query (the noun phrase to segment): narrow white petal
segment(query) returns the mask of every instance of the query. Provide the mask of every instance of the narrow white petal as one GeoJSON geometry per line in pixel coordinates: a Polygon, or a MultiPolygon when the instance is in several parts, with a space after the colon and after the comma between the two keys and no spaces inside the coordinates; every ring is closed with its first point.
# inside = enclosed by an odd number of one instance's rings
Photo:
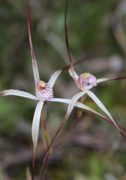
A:
{"type": "Polygon", "coordinates": [[[36,107],[34,114],[32,126],[32,136],[34,151],[35,154],[36,150],[38,140],[39,132],[40,120],[42,108],[43,106],[43,102],[41,101],[39,101],[36,107]]]}
{"type": "Polygon", "coordinates": [[[52,75],[48,82],[49,83],[51,87],[53,87],[57,79],[61,73],[63,71],[59,70],[57,71],[55,71],[52,75]]]}
{"type": "Polygon", "coordinates": [[[92,99],[103,112],[108,116],[117,128],[119,130],[120,130],[118,126],[109,112],[103,104],[93,92],[89,91],[87,91],[88,96],[92,99]]]}
{"type": "Polygon", "coordinates": [[[101,79],[97,79],[97,83],[105,82],[106,81],[111,80],[108,78],[99,78],[101,79]]]}
{"type": "Polygon", "coordinates": [[[77,84],[78,79],[78,75],[77,74],[72,67],[71,69],[70,67],[69,72],[70,76],[74,79],[77,84]]]}
{"type": "Polygon", "coordinates": [[[75,105],[79,98],[83,96],[83,95],[87,93],[83,91],[81,92],[80,92],[72,97],[72,99],[71,99],[69,104],[68,107],[65,117],[66,117],[67,120],[70,115],[75,105]]]}
{"type": "MultiPolygon", "coordinates": [[[[69,100],[69,103],[65,117],[63,122],[61,123],[63,123],[62,128],[64,126],[70,115],[73,109],[76,104],[77,100],[85,94],[87,93],[83,91],[82,91],[80,92],[74,96],[73,96],[71,100],[69,100]]],[[[57,99],[57,103],[58,102],[68,103],[68,101],[66,100],[62,100],[61,102],[61,99],[57,99]]],[[[53,99],[54,101],[54,98],[53,99]]]]}
{"type": "Polygon", "coordinates": [[[86,105],[79,102],[77,102],[75,106],[79,108],[81,108],[88,111],[93,113],[99,116],[105,120],[109,123],[112,123],[122,135],[123,132],[121,131],[123,131],[116,123],[114,120],[109,118],[94,110],[88,106],[86,106],[86,105]]]}
{"type": "MultiPolygon", "coordinates": [[[[113,121],[109,118],[106,117],[98,112],[94,110],[88,106],[79,102],[76,102],[75,107],[76,107],[86,110],[95,114],[101,117],[106,120],[106,121],[110,123],[111,121],[113,125],[114,124],[117,129],[121,132],[123,131],[117,126],[118,125],[114,122],[116,121],[113,121]]],[[[50,101],[54,102],[58,102],[68,104],[70,103],[70,99],[55,98],[54,98],[50,101]]]]}
{"type": "Polygon", "coordinates": [[[78,102],[77,102],[75,106],[88,111],[100,116],[101,117],[105,118],[105,116],[104,116],[91,108],[88,106],[82,103],[78,102]]]}
{"type": "Polygon", "coordinates": [[[32,62],[33,73],[35,82],[35,86],[39,81],[40,80],[39,76],[39,72],[36,58],[33,46],[31,33],[30,18],[30,4],[28,4],[28,14],[27,18],[28,16],[27,22],[28,20],[28,31],[29,41],[31,54],[32,62]]]}
{"type": "MultiPolygon", "coordinates": [[[[82,103],[78,102],[76,102],[75,107],[77,107],[88,111],[100,116],[101,117],[105,118],[105,116],[104,116],[91,108],[88,106],[82,103]]],[[[67,104],[69,104],[71,100],[69,99],[55,98],[54,98],[49,101],[53,102],[57,102],[67,104]]]]}
{"type": "Polygon", "coordinates": [[[89,91],[87,91],[88,96],[96,103],[101,110],[109,116],[109,118],[112,118],[111,114],[109,112],[103,104],[93,92],[89,91]]]}
{"type": "Polygon", "coordinates": [[[5,90],[0,92],[0,95],[3,96],[7,96],[11,95],[16,96],[27,98],[35,100],[37,100],[39,99],[35,96],[27,92],[22,91],[18,90],[11,89],[9,90],[5,90]]]}
{"type": "Polygon", "coordinates": [[[71,99],[67,99],[57,98],[53,98],[47,101],[53,102],[57,102],[62,103],[69,104],[70,100],[71,99]]]}
{"type": "Polygon", "coordinates": [[[35,85],[40,81],[39,73],[37,63],[37,61],[35,60],[33,61],[32,59],[32,65],[33,73],[34,77],[35,85]]]}

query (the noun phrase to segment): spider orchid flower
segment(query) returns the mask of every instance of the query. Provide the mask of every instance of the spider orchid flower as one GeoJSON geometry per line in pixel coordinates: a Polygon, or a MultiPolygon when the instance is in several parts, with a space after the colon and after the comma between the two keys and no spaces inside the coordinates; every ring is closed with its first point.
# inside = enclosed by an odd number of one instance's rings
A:
{"type": "MultiPolygon", "coordinates": [[[[32,41],[30,23],[30,1],[28,0],[28,12],[27,16],[28,20],[28,30],[30,49],[31,50],[32,64],[33,73],[35,84],[35,95],[33,95],[30,93],[18,90],[13,89],[1,91],[0,94],[2,96],[10,96],[8,95],[18,96],[34,100],[38,101],[37,106],[36,106],[33,118],[32,129],[32,136],[34,152],[36,152],[37,142],[38,142],[39,130],[41,113],[43,106],[46,101],[62,102],[63,104],[64,100],[59,98],[58,99],[54,98],[53,97],[53,88],[55,83],[61,72],[61,70],[55,71],[52,75],[48,82],[42,81],[40,79],[38,67],[35,54],[34,51],[32,41]]],[[[66,101],[65,102],[66,104],[66,101]]]]}
{"type": "Polygon", "coordinates": [[[86,95],[90,97],[94,102],[107,116],[112,122],[119,131],[120,133],[121,131],[121,129],[120,128],[115,121],[110,113],[101,101],[91,90],[92,88],[96,86],[100,83],[111,80],[112,79],[106,78],[102,78],[98,79],[93,75],[89,73],[83,73],[79,75],[76,73],[72,65],[69,70],[69,73],[70,75],[74,80],[77,86],[80,91],[80,92],[75,95],[72,97],[68,107],[67,112],[65,118],[68,119],[68,118],[74,107],[74,106],[76,103],[81,97],[86,95]]]}
{"type": "Polygon", "coordinates": [[[74,71],[73,67],[69,69],[69,73],[70,75],[74,80],[78,88],[81,92],[80,92],[73,96],[72,100],[71,98],[71,103],[69,104],[68,109],[70,108],[72,110],[73,107],[77,100],[78,101],[82,96],[86,95],[90,97],[95,103],[111,120],[118,130],[120,130],[118,126],[114,120],[109,112],[100,100],[91,90],[93,87],[98,85],[99,83],[104,82],[110,80],[109,78],[102,78],[98,79],[93,75],[89,73],[84,73],[79,75],[74,71]]]}
{"type": "Polygon", "coordinates": [[[68,4],[68,0],[66,0],[65,9],[64,30],[65,28],[65,37],[67,52],[70,66],[69,71],[70,76],[73,78],[77,86],[80,91],[80,92],[73,96],[68,106],[67,112],[65,116],[64,121],[66,122],[72,111],[76,103],[82,96],[86,96],[86,95],[90,97],[95,103],[107,116],[111,121],[112,125],[113,123],[116,128],[117,128],[120,133],[122,131],[111,115],[104,105],[100,100],[91,90],[94,86],[96,86],[100,83],[111,80],[126,79],[126,77],[116,78],[115,79],[103,78],[98,79],[93,75],[89,73],[83,73],[79,75],[78,75],[74,69],[73,63],[73,59],[71,55],[69,44],[68,34],[67,29],[67,20],[68,4]]]}

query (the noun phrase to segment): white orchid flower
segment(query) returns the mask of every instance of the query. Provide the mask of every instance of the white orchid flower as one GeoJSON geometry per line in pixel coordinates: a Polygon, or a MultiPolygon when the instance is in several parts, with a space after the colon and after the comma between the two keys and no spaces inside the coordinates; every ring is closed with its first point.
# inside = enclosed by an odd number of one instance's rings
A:
{"type": "Polygon", "coordinates": [[[96,86],[100,83],[111,80],[125,79],[126,77],[116,78],[112,79],[106,78],[102,78],[98,79],[93,75],[89,73],[83,73],[79,75],[78,75],[74,69],[73,62],[73,57],[72,59],[71,54],[69,44],[67,28],[67,20],[68,4],[68,0],[66,0],[65,13],[64,27],[65,31],[65,36],[67,51],[69,61],[70,65],[69,72],[70,75],[74,80],[77,86],[80,91],[80,92],[73,96],[69,104],[66,115],[65,114],[64,122],[66,122],[72,111],[76,103],[82,96],[86,95],[90,97],[94,102],[107,116],[111,121],[112,125],[113,123],[117,129],[121,132],[121,130],[117,123],[115,121],[112,116],[104,105],[100,100],[91,90],[94,86],[96,86]]]}
{"type": "Polygon", "coordinates": [[[66,116],[68,117],[70,112],[69,109],[70,108],[71,108],[71,112],[75,104],[82,96],[86,95],[90,97],[95,103],[108,117],[119,131],[120,131],[120,129],[107,109],[104,105],[100,100],[91,90],[93,87],[98,85],[99,83],[104,82],[110,80],[109,78],[102,78],[98,79],[93,75],[89,73],[85,73],[78,75],[77,74],[73,68],[73,67],[69,69],[69,73],[70,75],[74,80],[77,86],[77,87],[82,91],[77,94],[73,96],[69,105],[68,108],[69,113],[67,112],[66,116]]]}
{"type": "Polygon", "coordinates": [[[35,54],[34,51],[32,41],[30,23],[30,3],[28,0],[28,31],[30,48],[31,52],[32,62],[32,66],[34,78],[35,84],[35,95],[33,95],[30,93],[18,90],[11,89],[9,90],[5,90],[1,92],[0,93],[1,96],[10,96],[8,95],[18,96],[34,100],[38,101],[37,106],[36,106],[33,118],[32,129],[32,138],[33,142],[34,152],[36,152],[37,142],[38,142],[39,130],[41,113],[43,106],[46,101],[51,101],[55,102],[68,103],[66,100],[58,98],[59,99],[54,98],[53,95],[53,88],[55,83],[57,79],[61,73],[61,70],[55,71],[52,75],[48,82],[41,81],[40,79],[38,67],[35,54]]]}

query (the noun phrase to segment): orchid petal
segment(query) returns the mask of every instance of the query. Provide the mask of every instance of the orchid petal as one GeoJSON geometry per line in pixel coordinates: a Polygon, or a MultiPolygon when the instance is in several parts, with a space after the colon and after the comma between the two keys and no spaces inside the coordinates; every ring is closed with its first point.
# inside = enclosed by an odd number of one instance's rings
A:
{"type": "Polygon", "coordinates": [[[49,83],[51,87],[53,87],[57,79],[61,73],[63,71],[59,70],[57,71],[55,71],[52,75],[48,82],[48,85],[49,83]]]}
{"type": "MultiPolygon", "coordinates": [[[[75,107],[77,107],[88,111],[93,113],[94,114],[95,114],[101,117],[106,120],[106,121],[115,125],[116,124],[112,122],[111,119],[108,118],[98,112],[94,110],[88,106],[79,102],[76,102],[75,107]]],[[[70,99],[55,98],[54,98],[49,101],[55,102],[64,103],[65,104],[69,104],[70,103],[70,99]]]]}
{"type": "Polygon", "coordinates": [[[101,79],[97,79],[97,83],[106,82],[104,81],[109,81],[111,79],[107,78],[99,78],[101,79]]]}
{"type": "MultiPolygon", "coordinates": [[[[95,114],[106,120],[107,120],[107,122],[111,121],[110,119],[106,119],[108,118],[106,117],[100,113],[96,111],[90,107],[86,105],[79,102],[77,102],[75,106],[82,109],[86,110],[93,113],[94,114],[95,114]]],[[[113,123],[114,122],[112,122],[112,123],[113,123]]],[[[115,125],[115,124],[114,123],[114,125],[115,125]]]]}
{"type": "MultiPolygon", "coordinates": [[[[109,118],[108,118],[100,113],[94,110],[88,106],[79,102],[76,102],[75,107],[77,107],[88,111],[93,113],[94,114],[95,114],[106,120],[108,122],[113,124],[114,125],[115,125],[115,127],[120,131],[118,132],[122,132],[122,131],[119,126],[118,128],[117,125],[116,126],[115,123],[115,121],[113,121],[109,118]]],[[[70,99],[55,98],[54,98],[49,101],[62,103],[69,104],[70,103],[70,99]]]]}
{"type": "Polygon", "coordinates": [[[36,150],[37,144],[39,133],[39,129],[40,123],[41,111],[43,107],[44,102],[43,101],[39,101],[36,107],[34,114],[32,126],[32,136],[34,151],[35,154],[36,150]]]}
{"type": "MultiPolygon", "coordinates": [[[[94,110],[88,106],[80,102],[76,102],[75,107],[77,107],[88,111],[100,116],[100,117],[104,117],[105,119],[105,116],[94,110]]],[[[57,102],[66,104],[70,104],[70,101],[72,100],[68,99],[57,98],[53,98],[50,100],[49,101],[53,102],[57,102]]]]}
{"type": "Polygon", "coordinates": [[[28,32],[29,40],[31,55],[32,59],[32,63],[33,73],[35,82],[35,86],[39,81],[40,80],[38,67],[36,58],[33,46],[31,33],[30,18],[30,3],[28,0],[28,11],[26,12],[28,12],[27,16],[28,26],[28,32]]]}
{"type": "Polygon", "coordinates": [[[94,110],[88,106],[82,103],[78,102],[75,104],[75,106],[88,111],[100,116],[103,117],[103,115],[98,112],[94,110]]]}
{"type": "Polygon", "coordinates": [[[71,99],[67,99],[57,98],[53,98],[48,100],[50,102],[57,102],[62,103],[69,104],[70,100],[71,99]]]}
{"type": "Polygon", "coordinates": [[[83,91],[81,92],[80,92],[74,96],[73,95],[72,99],[69,100],[69,102],[65,100],[67,99],[53,98],[49,101],[52,101],[64,103],[68,103],[69,104],[67,110],[65,117],[65,119],[69,119],[68,118],[70,115],[75,105],[79,98],[83,96],[83,95],[87,93],[83,91]]]}
{"type": "Polygon", "coordinates": [[[77,84],[78,78],[79,76],[77,74],[74,70],[72,66],[69,70],[69,73],[70,75],[75,81],[77,84]]]}
{"type": "Polygon", "coordinates": [[[121,134],[121,135],[125,135],[124,134],[123,128],[119,125],[113,120],[108,117],[105,116],[98,112],[94,110],[88,106],[86,106],[86,105],[79,102],[77,102],[75,106],[86,110],[95,114],[99,116],[105,120],[109,123],[113,124],[121,134]]]}
{"type": "Polygon", "coordinates": [[[89,91],[87,91],[88,96],[92,99],[103,112],[109,117],[118,130],[120,131],[120,128],[118,126],[109,112],[103,104],[93,92],[89,91]]]}
{"type": "Polygon", "coordinates": [[[69,103],[67,111],[65,116],[65,120],[66,118],[67,120],[70,115],[75,105],[78,100],[79,99],[85,94],[87,93],[83,91],[81,92],[80,92],[72,97],[72,98],[69,103]]]}
{"type": "MultiPolygon", "coordinates": [[[[76,107],[90,111],[98,115],[102,116],[102,115],[94,110],[88,106],[82,103],[78,102],[76,102],[75,107],[76,107]]],[[[48,101],[53,102],[58,102],[56,103],[60,102],[58,103],[70,104],[71,100],[69,99],[56,98],[52,98],[52,99],[48,101]]]]}
{"type": "Polygon", "coordinates": [[[35,100],[37,100],[39,99],[35,96],[27,92],[22,91],[18,90],[11,89],[9,90],[5,90],[0,92],[0,96],[7,96],[11,95],[16,96],[27,98],[35,100]]]}

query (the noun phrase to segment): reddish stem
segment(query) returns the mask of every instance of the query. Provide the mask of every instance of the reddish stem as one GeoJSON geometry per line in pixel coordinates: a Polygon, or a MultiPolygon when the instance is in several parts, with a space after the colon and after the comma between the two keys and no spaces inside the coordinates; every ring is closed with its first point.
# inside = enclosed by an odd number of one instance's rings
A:
{"type": "Polygon", "coordinates": [[[121,76],[123,77],[117,77],[108,79],[111,81],[112,80],[122,80],[126,79],[126,76],[121,76]]]}
{"type": "Polygon", "coordinates": [[[65,15],[64,24],[65,38],[66,45],[68,57],[69,59],[70,67],[72,64],[72,57],[71,56],[69,43],[68,34],[67,21],[68,5],[68,0],[66,0],[65,5],[65,15]]]}

